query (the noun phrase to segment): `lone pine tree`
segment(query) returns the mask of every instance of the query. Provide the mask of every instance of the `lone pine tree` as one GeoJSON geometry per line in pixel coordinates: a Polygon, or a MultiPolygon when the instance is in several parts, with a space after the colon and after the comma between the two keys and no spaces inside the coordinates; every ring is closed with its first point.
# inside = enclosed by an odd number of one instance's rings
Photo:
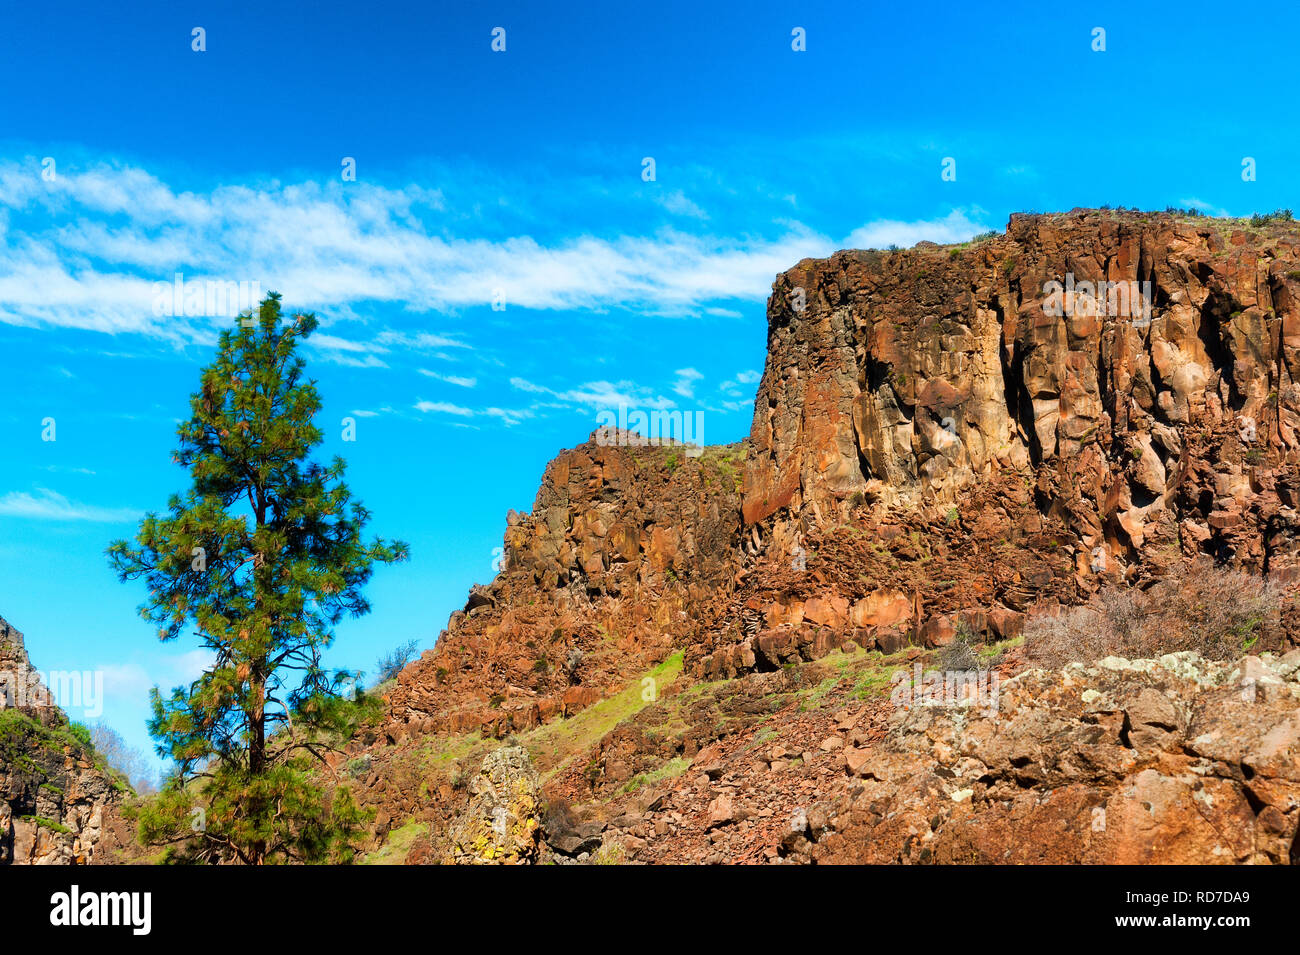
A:
{"type": "Polygon", "coordinates": [[[109,560],[123,581],[144,578],[150,593],[140,612],[167,642],[191,627],[213,660],[197,681],[165,697],[154,687],[150,728],[160,755],[172,758],[179,769],[160,795],[139,809],[140,838],[148,844],[165,845],[172,860],[246,863],[348,861],[364,818],[345,786],[322,789],[311,780],[328,740],[355,714],[356,702],[345,699],[344,688],[357,675],[323,669],[321,657],[343,615],[364,615],[371,608],[361,593],[375,563],[405,560],[406,544],[362,537],[369,515],[343,482],[345,462],[337,457],[327,466],[308,460],[323,434],[312,422],[322,403],[296,348],[318,325],[311,313],[282,319],[279,294],[272,293],[258,306],[257,317],[221,334],[215,361],[202,372],[199,392],[191,396],[191,417],[180,426],[175,462],[188,470],[193,483],[184,496],[172,495],[166,514],[147,514],[133,544],[120,540],[108,547],[109,560]]]}

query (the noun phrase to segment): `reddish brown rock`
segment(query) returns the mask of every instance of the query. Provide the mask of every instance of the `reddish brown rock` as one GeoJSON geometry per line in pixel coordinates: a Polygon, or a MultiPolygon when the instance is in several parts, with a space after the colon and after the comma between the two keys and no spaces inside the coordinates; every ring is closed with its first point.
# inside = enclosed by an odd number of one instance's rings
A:
{"type": "MultiPolygon", "coordinates": [[[[992,641],[1019,637],[1030,614],[1055,614],[1110,588],[1150,585],[1197,557],[1261,574],[1283,589],[1300,585],[1300,229],[1158,214],[1079,210],[1069,214],[1013,217],[1005,234],[950,248],[852,252],[802,262],[777,278],[768,308],[768,354],[748,443],[685,457],[676,449],[585,443],[551,462],[531,513],[509,517],[503,570],[452,616],[436,648],[399,675],[378,744],[410,752],[430,733],[510,734],[566,717],[628,688],[677,651],[691,701],[669,718],[651,705],[564,762],[566,793],[598,803],[635,800],[644,785],[662,805],[616,837],[643,861],[1284,861],[1297,827],[1292,723],[1271,708],[1235,713],[1222,705],[1237,691],[1174,677],[1093,673],[1023,678],[1040,698],[1014,703],[1011,723],[965,719],[960,734],[943,714],[912,706],[908,727],[883,727],[879,708],[848,730],[818,711],[814,700],[841,693],[839,707],[880,691],[880,679],[844,682],[845,651],[868,647],[927,667],[959,629],[992,641]],[[1152,314],[1086,309],[1086,282],[1151,282],[1152,314]],[[699,754],[704,761],[661,790],[646,780],[699,754]],[[1072,314],[1056,314],[1048,288],[1070,275],[1072,314]],[[741,738],[761,719],[780,745],[741,738]],[[808,702],[774,714],[771,701],[793,692],[808,702]],[[815,827],[812,821],[834,794],[837,810],[815,827]],[[786,830],[784,816],[798,809],[804,825],[786,830]],[[838,752],[819,748],[832,735],[846,741],[838,752]],[[723,814],[722,794],[747,808],[723,814]],[[769,787],[766,807],[750,789],[769,787]]],[[[1290,599],[1272,643],[1253,650],[1281,650],[1300,639],[1300,602],[1290,599]]],[[[1001,666],[1008,677],[1023,660],[1013,648],[1001,666]]],[[[382,799],[412,799],[399,782],[382,799]]]]}
{"type": "MultiPolygon", "coordinates": [[[[903,252],[842,252],[824,260],[806,260],[777,278],[769,305],[769,355],[755,410],[743,508],[746,523],[846,514],[851,502],[961,504],[964,491],[999,475],[1036,473],[1043,501],[1063,517],[1093,563],[1098,547],[1119,568],[1164,545],[1163,513],[1171,507],[1211,529],[1200,550],[1225,553],[1256,570],[1275,558],[1263,528],[1278,515],[1250,486],[1241,463],[1278,474],[1300,469],[1300,354],[1295,343],[1300,325],[1300,250],[1289,222],[1247,233],[1227,221],[1085,210],[1063,215],[1013,216],[1006,233],[955,251],[925,244],[903,252]],[[1085,294],[1054,296],[1052,282],[1068,283],[1123,283],[1088,309],[1085,294]],[[1227,434],[1230,441],[1207,458],[1183,439],[1186,432],[1227,434]],[[1141,311],[1143,282],[1149,283],[1151,312],[1141,311]]],[[[1280,563],[1295,565],[1295,516],[1288,513],[1280,563]]]]}
{"type": "Polygon", "coordinates": [[[5,732],[0,741],[0,865],[80,865],[104,861],[106,841],[120,845],[131,838],[105,840],[106,829],[111,828],[129,789],[120,775],[110,771],[99,756],[71,732],[68,719],[29,660],[23,635],[0,617],[0,711],[6,714],[5,732]]]}
{"type": "Polygon", "coordinates": [[[927,619],[923,624],[919,632],[919,636],[923,645],[930,648],[942,646],[951,642],[956,634],[956,630],[951,619],[941,614],[927,619]]]}
{"type": "Polygon", "coordinates": [[[834,823],[808,852],[818,863],[861,862],[1168,864],[1283,863],[1294,860],[1294,840],[1300,820],[1300,719],[1295,704],[1300,695],[1300,656],[1219,664],[1183,652],[1154,661],[1109,660],[1086,667],[1071,664],[1066,673],[1032,670],[1002,684],[998,712],[990,714],[960,707],[919,707],[900,715],[887,744],[868,754],[846,749],[846,772],[864,780],[855,795],[845,794],[834,808],[834,823]],[[1242,681],[1249,673],[1257,691],[1250,702],[1243,700],[1242,681]]]}

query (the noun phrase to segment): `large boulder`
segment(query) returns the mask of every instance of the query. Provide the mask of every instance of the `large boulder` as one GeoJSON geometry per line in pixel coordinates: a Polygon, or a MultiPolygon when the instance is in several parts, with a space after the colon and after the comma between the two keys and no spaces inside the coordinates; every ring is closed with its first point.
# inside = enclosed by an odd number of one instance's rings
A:
{"type": "Polygon", "coordinates": [[[485,759],[479,772],[469,783],[469,801],[465,810],[453,824],[450,834],[450,845],[444,860],[445,864],[532,864],[538,861],[541,847],[540,780],[525,749],[517,746],[506,746],[492,752],[485,759]]]}

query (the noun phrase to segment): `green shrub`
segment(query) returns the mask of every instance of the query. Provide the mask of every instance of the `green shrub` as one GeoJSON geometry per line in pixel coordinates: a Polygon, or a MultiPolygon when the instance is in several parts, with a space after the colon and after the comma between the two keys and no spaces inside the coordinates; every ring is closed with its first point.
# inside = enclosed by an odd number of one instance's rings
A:
{"type": "Polygon", "coordinates": [[[1249,220],[1252,227],[1258,227],[1273,221],[1282,221],[1289,222],[1294,220],[1291,209],[1277,209],[1270,213],[1261,214],[1257,213],[1253,214],[1249,220]]]}
{"type": "Polygon", "coordinates": [[[71,722],[68,726],[68,733],[87,750],[93,750],[91,730],[85,725],[78,722],[71,722]]]}

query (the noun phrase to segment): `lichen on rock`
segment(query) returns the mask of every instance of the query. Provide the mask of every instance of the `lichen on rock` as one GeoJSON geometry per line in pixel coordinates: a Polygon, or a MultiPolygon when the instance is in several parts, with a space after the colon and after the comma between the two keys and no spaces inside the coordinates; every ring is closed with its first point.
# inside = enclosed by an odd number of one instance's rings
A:
{"type": "Polygon", "coordinates": [[[478,774],[469,783],[469,802],[463,813],[453,824],[450,835],[450,845],[444,861],[449,864],[533,864],[539,861],[541,848],[540,781],[526,750],[518,746],[504,746],[488,754],[478,774]]]}

